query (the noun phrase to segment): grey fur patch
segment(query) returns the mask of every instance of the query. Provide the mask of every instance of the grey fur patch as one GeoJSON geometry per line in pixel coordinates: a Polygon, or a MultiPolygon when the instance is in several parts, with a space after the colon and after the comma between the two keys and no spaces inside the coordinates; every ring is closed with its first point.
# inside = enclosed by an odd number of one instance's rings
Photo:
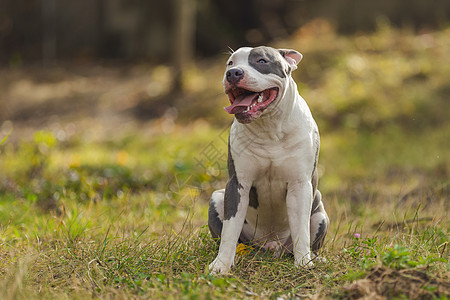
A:
{"type": "Polygon", "coordinates": [[[311,211],[311,215],[313,215],[319,208],[319,207],[321,200],[321,194],[319,190],[316,190],[316,194],[315,194],[313,202],[311,211]]]}
{"type": "Polygon", "coordinates": [[[249,206],[254,208],[257,209],[259,205],[258,198],[258,196],[256,188],[252,186],[250,190],[249,197],[249,206]]]}
{"type": "Polygon", "coordinates": [[[229,179],[226,185],[224,199],[224,220],[228,220],[236,215],[239,203],[240,203],[240,198],[239,189],[243,187],[238,181],[235,170],[234,161],[231,154],[230,147],[230,143],[228,143],[228,167],[229,179]]]}
{"type": "Polygon", "coordinates": [[[315,131],[314,144],[314,145],[316,149],[315,154],[315,158],[313,170],[313,177],[317,167],[319,157],[320,143],[320,136],[318,131],[315,131]]]}
{"type": "Polygon", "coordinates": [[[285,70],[283,69],[283,65],[280,59],[281,55],[276,49],[269,47],[261,46],[255,48],[251,50],[248,58],[248,62],[250,66],[251,66],[259,72],[263,74],[274,74],[284,79],[286,76],[285,70]],[[259,63],[260,59],[264,59],[267,63],[259,63]]]}
{"type": "MultiPolygon", "coordinates": [[[[315,169],[312,176],[311,182],[313,190],[313,196],[315,199],[317,190],[318,182],[318,174],[317,169],[315,169]]],[[[314,204],[313,207],[314,209],[314,204]]]]}
{"type": "Polygon", "coordinates": [[[319,157],[320,143],[320,137],[318,131],[315,131],[314,141],[314,145],[316,149],[315,154],[315,158],[313,168],[312,177],[311,181],[313,189],[313,197],[315,197],[316,190],[318,185],[318,175],[317,166],[319,157]]]}
{"type": "Polygon", "coordinates": [[[327,232],[327,228],[328,226],[325,219],[324,218],[320,224],[313,243],[311,247],[313,252],[317,252],[322,246],[327,232]]]}
{"type": "Polygon", "coordinates": [[[219,215],[216,209],[215,210],[215,205],[211,199],[210,201],[208,215],[208,226],[210,231],[213,238],[219,238],[221,235],[223,224],[224,223],[220,220],[219,215]]]}

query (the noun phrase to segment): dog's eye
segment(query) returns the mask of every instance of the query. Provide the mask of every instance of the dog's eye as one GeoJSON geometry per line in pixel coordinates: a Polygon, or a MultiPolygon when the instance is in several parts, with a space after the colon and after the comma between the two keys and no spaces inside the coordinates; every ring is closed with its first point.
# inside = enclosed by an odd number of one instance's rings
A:
{"type": "Polygon", "coordinates": [[[264,64],[268,62],[264,59],[259,59],[257,62],[261,64],[264,64]]]}
{"type": "Polygon", "coordinates": [[[229,66],[233,65],[233,61],[229,61],[227,65],[229,66]]]}

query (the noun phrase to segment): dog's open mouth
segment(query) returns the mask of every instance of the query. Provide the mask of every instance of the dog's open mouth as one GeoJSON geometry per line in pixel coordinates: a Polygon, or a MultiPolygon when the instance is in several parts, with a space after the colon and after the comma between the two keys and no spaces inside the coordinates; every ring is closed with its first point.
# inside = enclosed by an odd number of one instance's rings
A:
{"type": "Polygon", "coordinates": [[[265,109],[277,98],[279,89],[275,87],[258,92],[256,92],[237,87],[228,90],[226,93],[228,95],[231,105],[224,108],[227,113],[232,114],[243,117],[249,117],[261,112],[265,109]]]}

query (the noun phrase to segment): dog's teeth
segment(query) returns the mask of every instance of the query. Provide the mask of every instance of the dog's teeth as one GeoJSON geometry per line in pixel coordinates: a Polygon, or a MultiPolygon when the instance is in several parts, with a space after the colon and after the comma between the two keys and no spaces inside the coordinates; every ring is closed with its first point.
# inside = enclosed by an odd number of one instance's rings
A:
{"type": "Polygon", "coordinates": [[[263,99],[263,96],[261,92],[258,98],[258,103],[261,103],[263,99]]]}

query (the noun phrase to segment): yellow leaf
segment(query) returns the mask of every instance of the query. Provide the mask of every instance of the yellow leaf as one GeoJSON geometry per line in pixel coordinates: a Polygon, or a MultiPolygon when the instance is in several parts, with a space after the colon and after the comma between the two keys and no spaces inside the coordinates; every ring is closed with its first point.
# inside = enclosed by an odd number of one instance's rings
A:
{"type": "Polygon", "coordinates": [[[246,254],[250,251],[254,249],[253,247],[245,245],[245,244],[240,243],[239,245],[238,243],[236,250],[236,254],[242,256],[246,254]]]}

